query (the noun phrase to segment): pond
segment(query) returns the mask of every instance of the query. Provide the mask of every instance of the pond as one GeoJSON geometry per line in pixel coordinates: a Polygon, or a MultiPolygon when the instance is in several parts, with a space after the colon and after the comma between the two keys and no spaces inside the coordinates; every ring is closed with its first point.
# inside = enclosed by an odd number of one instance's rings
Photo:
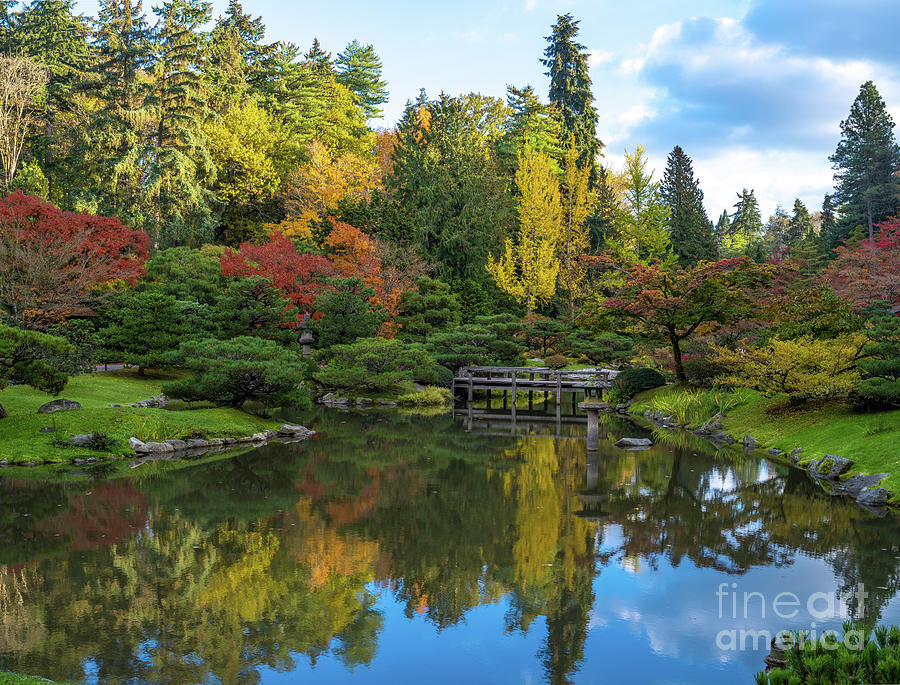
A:
{"type": "Polygon", "coordinates": [[[840,628],[844,614],[864,614],[866,620],[900,623],[897,520],[876,517],[852,503],[828,497],[803,474],[739,452],[719,452],[682,434],[641,452],[614,448],[616,435],[647,436],[635,426],[609,418],[597,458],[587,459],[583,424],[556,426],[463,423],[452,417],[324,411],[293,417],[319,430],[315,440],[299,445],[272,444],[231,457],[189,463],[151,462],[134,469],[100,466],[81,474],[59,468],[27,480],[0,470],[0,669],[93,683],[460,683],[751,683],[769,648],[746,631],[840,628]],[[861,585],[866,593],[862,603],[849,595],[861,585]]]}

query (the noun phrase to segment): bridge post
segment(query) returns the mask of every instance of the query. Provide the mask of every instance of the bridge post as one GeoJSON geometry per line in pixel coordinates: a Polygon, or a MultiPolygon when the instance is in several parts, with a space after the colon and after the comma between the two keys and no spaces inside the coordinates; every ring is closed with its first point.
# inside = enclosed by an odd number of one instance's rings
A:
{"type": "Polygon", "coordinates": [[[513,421],[515,421],[516,411],[517,389],[517,374],[513,371],[512,378],[511,400],[512,402],[512,415],[513,421]]]}
{"type": "Polygon", "coordinates": [[[589,452],[596,451],[599,446],[599,412],[608,409],[608,403],[593,400],[587,400],[577,405],[587,413],[587,448],[589,452]]]}

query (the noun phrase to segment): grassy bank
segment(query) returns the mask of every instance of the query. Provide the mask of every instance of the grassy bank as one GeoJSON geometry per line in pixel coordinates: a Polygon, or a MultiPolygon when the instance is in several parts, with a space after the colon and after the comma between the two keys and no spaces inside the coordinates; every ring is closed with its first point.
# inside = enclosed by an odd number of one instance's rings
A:
{"type": "MultiPolygon", "coordinates": [[[[5,672],[0,672],[0,685],[46,685],[53,682],[42,678],[5,672]]],[[[64,683],[58,683],[55,685],[68,685],[64,683]]]]}
{"type": "Polygon", "coordinates": [[[900,410],[868,414],[853,413],[846,405],[836,404],[800,409],[785,408],[784,398],[768,398],[756,392],[743,390],[737,392],[691,391],[678,386],[667,386],[638,394],[630,410],[636,413],[658,409],[667,415],[675,415],[677,422],[694,428],[720,410],[727,415],[722,423],[727,432],[739,439],[748,433],[765,447],[775,447],[787,452],[801,446],[803,459],[820,458],[827,454],[835,454],[853,459],[855,463],[851,473],[891,473],[882,484],[896,494],[895,501],[900,498],[900,455],[897,448],[900,443],[900,410]]]}
{"type": "Polygon", "coordinates": [[[132,453],[128,446],[128,439],[133,436],[143,441],[217,437],[241,437],[275,427],[275,423],[238,410],[227,408],[193,408],[182,404],[165,409],[120,407],[111,409],[110,404],[126,405],[144,400],[161,393],[161,384],[172,377],[165,374],[139,375],[133,371],[115,371],[72,378],[60,396],[79,402],[83,409],[49,414],[37,414],[37,409],[52,397],[26,386],[16,386],[0,391],[0,401],[9,415],[0,421],[0,459],[7,459],[10,463],[37,462],[65,462],[77,458],[126,455],[132,453]],[[114,439],[115,443],[108,451],[99,452],[84,448],[58,447],[54,442],[85,433],[103,433],[114,439]],[[53,433],[40,433],[40,428],[53,428],[53,433]]]}

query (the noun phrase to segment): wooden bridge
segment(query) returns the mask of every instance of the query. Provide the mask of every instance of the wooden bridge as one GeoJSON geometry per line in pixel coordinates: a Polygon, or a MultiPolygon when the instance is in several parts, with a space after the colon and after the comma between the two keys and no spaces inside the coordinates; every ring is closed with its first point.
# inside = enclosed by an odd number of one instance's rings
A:
{"type": "Polygon", "coordinates": [[[499,390],[502,394],[502,403],[505,410],[510,402],[514,412],[518,393],[527,393],[529,411],[533,408],[534,392],[543,393],[544,405],[553,394],[558,413],[563,393],[572,393],[573,397],[583,393],[585,399],[592,396],[600,399],[604,390],[609,388],[618,371],[602,368],[589,368],[577,370],[556,370],[538,367],[502,367],[471,366],[460,368],[451,384],[451,391],[455,399],[459,396],[471,407],[475,391],[486,391],[487,410],[491,408],[493,390],[499,390]]]}

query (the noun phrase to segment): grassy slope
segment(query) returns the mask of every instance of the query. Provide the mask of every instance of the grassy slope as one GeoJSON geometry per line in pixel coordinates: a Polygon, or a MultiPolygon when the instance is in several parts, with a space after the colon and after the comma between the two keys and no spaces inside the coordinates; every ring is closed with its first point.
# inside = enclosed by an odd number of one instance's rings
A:
{"type": "MultiPolygon", "coordinates": [[[[803,448],[802,459],[819,458],[828,453],[851,458],[856,462],[850,473],[892,473],[882,484],[900,496],[900,410],[870,414],[855,414],[845,406],[836,404],[802,410],[783,410],[783,398],[768,398],[756,392],[745,392],[745,403],[730,409],[722,422],[728,432],[737,438],[749,434],[766,447],[775,447],[787,452],[797,447],[803,448]]],[[[654,398],[686,391],[676,386],[667,386],[637,395],[632,410],[641,413],[647,408],[653,408],[654,398]]]]}
{"type": "Polygon", "coordinates": [[[241,437],[273,427],[274,423],[237,410],[226,408],[208,408],[176,411],[155,409],[109,408],[110,403],[125,404],[138,402],[160,393],[161,384],[171,377],[161,374],[142,377],[130,370],[73,377],[60,396],[80,402],[83,409],[44,415],[36,414],[37,408],[52,398],[27,386],[10,387],[0,392],[0,401],[10,416],[0,421],[0,459],[5,458],[12,462],[58,462],[105,454],[82,448],[58,448],[53,445],[54,438],[94,432],[105,433],[117,440],[117,446],[108,454],[115,455],[131,454],[128,444],[128,437],[136,437],[144,441],[197,437],[241,437]],[[39,434],[42,427],[54,427],[57,433],[39,434]]]}

